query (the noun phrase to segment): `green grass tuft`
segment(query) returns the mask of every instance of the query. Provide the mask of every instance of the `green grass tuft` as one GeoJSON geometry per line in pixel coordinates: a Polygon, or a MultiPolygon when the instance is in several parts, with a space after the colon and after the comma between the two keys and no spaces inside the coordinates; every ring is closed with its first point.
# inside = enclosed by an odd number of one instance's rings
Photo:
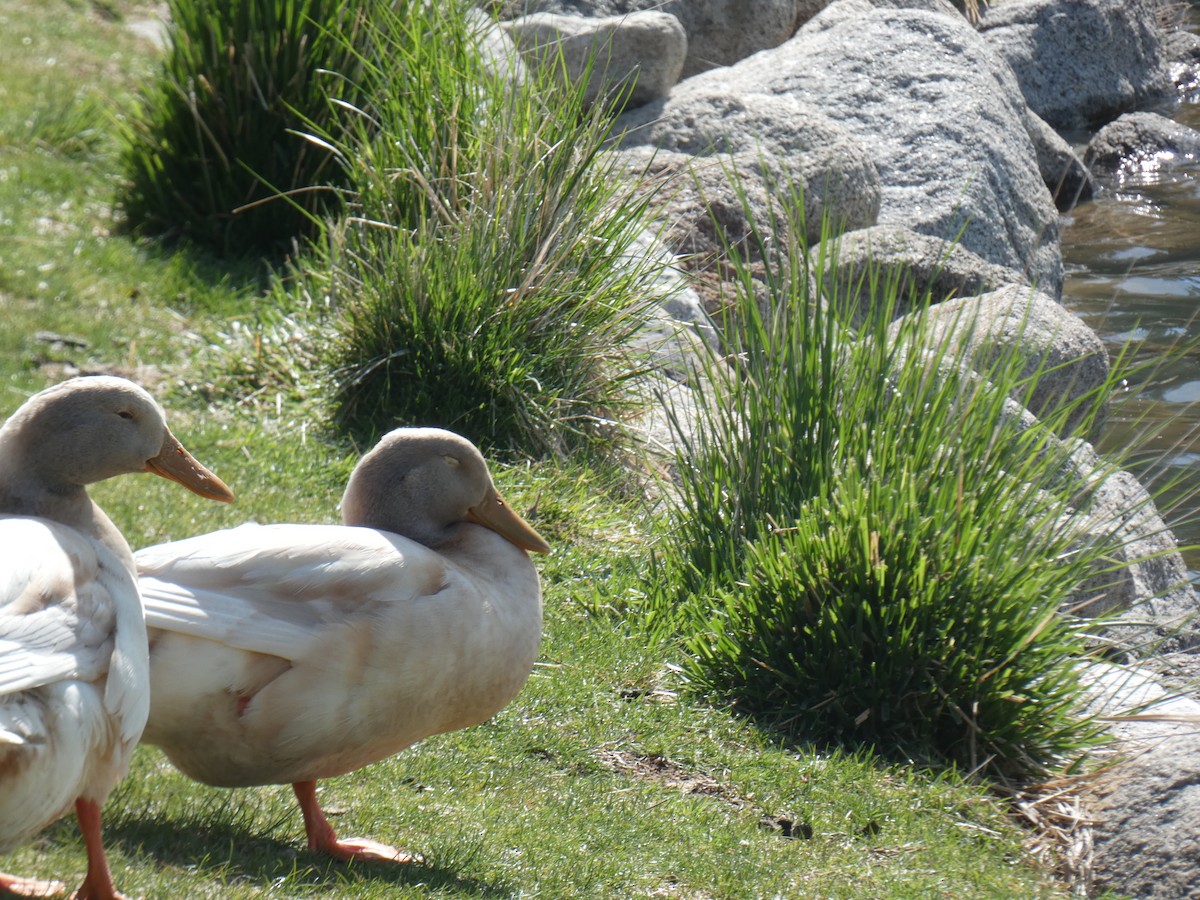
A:
{"type": "MultiPolygon", "coordinates": [[[[675,508],[663,536],[647,602],[653,621],[680,634],[689,654],[688,673],[697,685],[786,734],[849,746],[869,744],[900,755],[1002,775],[1030,776],[1061,764],[1087,746],[1099,729],[1082,715],[1076,661],[1086,654],[1084,629],[1058,608],[1089,575],[1104,570],[1120,539],[1112,522],[1107,534],[1085,536],[1076,510],[1085,488],[1071,461],[1072,444],[1055,435],[1071,421],[1082,433],[1100,414],[1119,376],[1038,423],[1021,418],[1009,395],[1030,396],[1046,369],[1022,375],[1027,362],[1014,351],[1000,354],[982,376],[971,373],[960,348],[932,342],[927,297],[894,326],[898,290],[878,273],[865,278],[862,291],[842,291],[832,269],[808,269],[806,246],[757,233],[758,250],[767,261],[767,313],[762,312],[746,264],[734,258],[741,280],[728,327],[732,351],[704,367],[714,391],[700,396],[698,436],[681,435],[675,508]]],[[[836,269],[836,253],[813,255],[836,269]]]]}
{"type": "Polygon", "coordinates": [[[565,87],[551,75],[518,84],[493,69],[478,51],[478,22],[462,4],[444,4],[419,17],[381,11],[368,31],[361,63],[367,79],[380,86],[372,109],[347,111],[346,130],[317,137],[335,144],[350,176],[349,204],[343,221],[330,228],[316,255],[301,262],[297,292],[322,297],[336,313],[327,358],[334,374],[334,419],[364,442],[399,423],[441,424],[493,448],[541,456],[606,445],[615,439],[613,425],[637,403],[632,381],[643,369],[628,344],[663,293],[655,284],[658,266],[637,249],[647,235],[646,198],[602,150],[608,127],[601,111],[585,108],[582,87],[565,87]]]}
{"type": "Polygon", "coordinates": [[[356,55],[350,51],[356,31],[371,14],[371,4],[328,0],[169,0],[170,41],[159,71],[120,118],[124,139],[123,163],[128,183],[122,199],[130,225],[142,233],[185,238],[221,254],[279,256],[297,241],[318,232],[318,215],[334,204],[343,173],[326,150],[296,135],[302,121],[330,122],[333,98],[357,102],[356,55]]]}

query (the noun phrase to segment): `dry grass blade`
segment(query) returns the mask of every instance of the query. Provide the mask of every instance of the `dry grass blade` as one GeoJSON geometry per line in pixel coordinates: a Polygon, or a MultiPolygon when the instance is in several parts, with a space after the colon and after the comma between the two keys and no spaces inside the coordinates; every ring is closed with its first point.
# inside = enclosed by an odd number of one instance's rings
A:
{"type": "Polygon", "coordinates": [[[997,791],[1007,797],[1022,827],[1030,833],[1025,843],[1029,855],[1048,871],[1053,871],[1074,897],[1089,897],[1092,883],[1094,846],[1093,831],[1098,822],[1089,814],[1088,799],[1090,787],[1110,769],[1102,766],[1083,775],[1056,778],[1022,786],[997,786],[997,791]]]}

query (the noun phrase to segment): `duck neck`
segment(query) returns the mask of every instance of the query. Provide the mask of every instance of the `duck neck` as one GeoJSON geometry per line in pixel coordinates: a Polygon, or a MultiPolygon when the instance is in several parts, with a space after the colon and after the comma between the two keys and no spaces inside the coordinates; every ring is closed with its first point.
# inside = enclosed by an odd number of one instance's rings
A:
{"type": "Polygon", "coordinates": [[[123,558],[131,556],[126,542],[110,519],[91,499],[84,487],[64,480],[48,481],[37,469],[36,461],[26,460],[11,452],[12,445],[4,431],[0,428],[0,515],[36,517],[66,525],[103,543],[123,558]]]}
{"type": "Polygon", "coordinates": [[[404,536],[434,550],[455,539],[456,525],[448,526],[432,521],[428,517],[415,515],[413,511],[421,508],[419,503],[406,492],[395,490],[385,493],[373,493],[364,489],[353,477],[342,500],[342,518],[345,525],[368,527],[404,536]]]}

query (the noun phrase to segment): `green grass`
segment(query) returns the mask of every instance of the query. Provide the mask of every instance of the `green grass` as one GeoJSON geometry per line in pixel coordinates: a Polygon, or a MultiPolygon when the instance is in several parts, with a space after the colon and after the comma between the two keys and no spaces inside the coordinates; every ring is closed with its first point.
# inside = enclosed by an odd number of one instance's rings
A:
{"type": "MultiPolygon", "coordinates": [[[[452,428],[494,451],[533,456],[612,451],[622,422],[644,405],[644,395],[632,386],[644,365],[629,349],[632,337],[662,299],[660,265],[638,249],[652,235],[646,212],[650,196],[602,150],[610,126],[602,109],[587,107],[583,91],[544,71],[516,85],[478,54],[480,23],[461,2],[433,6],[381,4],[339,38],[322,33],[340,73],[321,76],[355,89],[338,93],[332,106],[313,102],[307,81],[290,108],[289,146],[328,155],[344,188],[325,223],[277,275],[264,302],[249,301],[242,317],[195,361],[206,377],[205,398],[255,402],[262,394],[331,395],[327,408],[336,426],[366,445],[397,424],[420,423],[452,428]]],[[[147,114],[124,131],[125,161],[162,174],[172,193],[200,181],[174,169],[183,142],[176,127],[147,114]],[[162,167],[143,155],[161,142],[162,167]]],[[[179,18],[188,42],[209,42],[220,18],[202,1],[179,18]]],[[[201,78],[207,63],[181,51],[171,58],[169,84],[201,78]]],[[[222,29],[248,28],[245,4],[234,4],[222,29]]],[[[345,4],[305,5],[311,15],[341,16],[345,4]]],[[[242,102],[239,75],[228,72],[229,107],[242,102]]],[[[249,140],[228,142],[246,154],[275,157],[249,140]]],[[[185,223],[196,218],[185,204],[163,201],[185,223]]],[[[314,29],[295,9],[288,28],[314,29]]],[[[146,191],[145,176],[133,175],[134,192],[146,191]]],[[[126,204],[134,220],[145,212],[126,204]]],[[[216,103],[204,115],[221,117],[216,103]]]]}
{"type": "MultiPolygon", "coordinates": [[[[680,683],[663,669],[659,649],[615,626],[573,619],[558,596],[540,666],[519,701],[483,727],[427,741],[393,760],[324,784],[323,797],[346,834],[370,834],[423,854],[425,863],[407,868],[334,865],[304,851],[298,816],[286,787],[224,792],[196,786],[172,771],[156,751],[141,750],[134,772],[108,804],[110,844],[123,889],[147,897],[195,896],[254,897],[271,888],[288,896],[631,897],[668,889],[682,896],[806,896],[809,889],[830,897],[951,895],[977,897],[1049,895],[1029,866],[1014,861],[1013,827],[979,789],[886,766],[860,755],[794,753],[772,746],[757,732],[716,710],[697,708],[671,694],[680,683]],[[651,775],[632,774],[627,766],[644,757],[651,775]],[[786,836],[779,821],[788,822],[795,837],[786,836]]],[[[77,872],[81,851],[72,828],[66,823],[4,865],[77,872]]]]}
{"type": "MultiPolygon", "coordinates": [[[[939,775],[870,755],[777,742],[726,707],[697,700],[682,672],[684,657],[675,643],[649,638],[636,617],[655,528],[629,475],[608,465],[552,460],[496,467],[505,497],[554,544],[554,554],[538,561],[546,596],[546,639],[530,684],[512,705],[484,726],[431,739],[392,760],[323,784],[323,797],[341,831],[400,844],[424,855],[425,863],[406,867],[346,866],[307,853],[299,817],[288,788],[221,791],[189,783],[150,748],[139,748],[132,772],[106,804],[107,844],[117,884],[127,895],[151,898],[203,897],[729,897],[808,896],[862,898],[1062,896],[1062,891],[1023,854],[1023,833],[993,797],[948,770],[939,775]]],[[[244,403],[211,382],[206,360],[233,352],[208,350],[236,314],[250,332],[295,312],[274,308],[257,269],[226,269],[186,247],[170,252],[128,236],[112,211],[120,166],[113,132],[105,127],[94,141],[46,140],[52,129],[0,129],[0,312],[0,414],[10,413],[28,393],[62,376],[43,360],[146,374],[183,443],[234,487],[239,499],[229,507],[204,502],[159,479],[132,476],[98,486],[94,494],[135,547],[245,521],[330,521],[357,448],[322,427],[318,404],[304,391],[264,392],[244,403]],[[32,337],[40,329],[85,339],[85,349],[54,347],[32,337]]],[[[25,121],[34,109],[47,122],[76,94],[43,89],[62,75],[38,62],[50,46],[77,83],[96,77],[102,96],[120,101],[152,67],[154,50],[131,39],[121,21],[135,10],[124,2],[103,7],[63,0],[11,0],[2,14],[22,28],[0,27],[0,48],[9,67],[3,86],[5,124],[25,121]]],[[[67,818],[0,862],[0,870],[78,882],[85,865],[75,823],[67,818]]]]}

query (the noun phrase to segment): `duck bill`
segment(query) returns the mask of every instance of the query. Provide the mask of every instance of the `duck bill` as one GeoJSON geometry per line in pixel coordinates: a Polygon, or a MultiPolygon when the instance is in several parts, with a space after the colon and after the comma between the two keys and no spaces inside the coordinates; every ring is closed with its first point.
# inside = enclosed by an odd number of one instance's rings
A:
{"type": "Polygon", "coordinates": [[[169,431],[158,455],[147,461],[145,470],[182,485],[202,497],[222,502],[229,502],[234,499],[234,495],[221,479],[196,460],[169,431]]]}
{"type": "Polygon", "coordinates": [[[468,520],[497,532],[518,547],[529,552],[548,553],[551,549],[548,543],[522,518],[508,506],[498,492],[493,488],[483,502],[469,509],[466,516],[468,520]]]}

